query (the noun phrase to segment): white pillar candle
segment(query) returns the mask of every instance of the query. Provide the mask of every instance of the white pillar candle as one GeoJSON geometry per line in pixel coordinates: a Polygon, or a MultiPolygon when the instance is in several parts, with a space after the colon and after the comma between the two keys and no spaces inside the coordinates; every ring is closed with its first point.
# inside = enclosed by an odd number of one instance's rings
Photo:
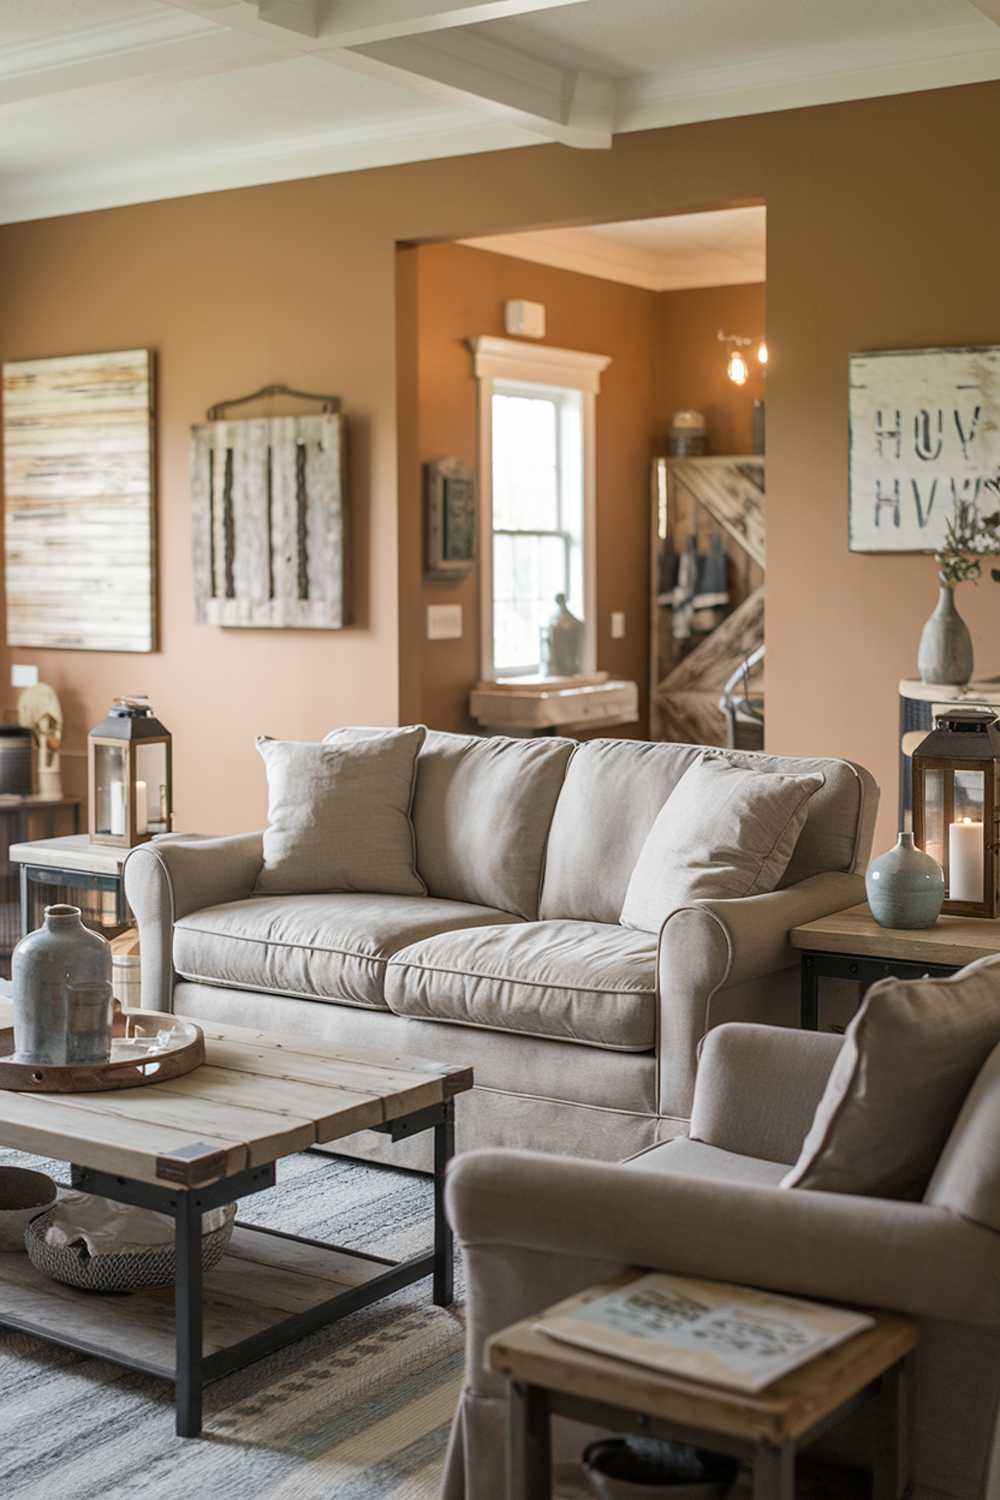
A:
{"type": "Polygon", "coordinates": [[[146,781],[136,781],[135,785],[136,803],[136,835],[145,834],[148,830],[148,793],[146,781]]]}
{"type": "Polygon", "coordinates": [[[123,783],[118,781],[112,781],[109,786],[110,832],[112,836],[122,837],[126,834],[125,823],[125,788],[123,783]]]}
{"type": "Polygon", "coordinates": [[[949,830],[949,899],[954,901],[981,902],[983,898],[983,824],[964,817],[960,822],[951,824],[949,830]]]}

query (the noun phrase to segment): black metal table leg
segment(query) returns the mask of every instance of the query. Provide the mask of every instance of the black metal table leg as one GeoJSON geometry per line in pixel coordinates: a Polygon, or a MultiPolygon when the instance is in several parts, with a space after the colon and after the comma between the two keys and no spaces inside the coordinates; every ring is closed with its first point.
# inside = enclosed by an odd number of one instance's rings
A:
{"type": "Polygon", "coordinates": [[[753,1462],[753,1500],[794,1500],[795,1490],[795,1450],[790,1443],[775,1447],[760,1443],[755,1452],[753,1462]]]}
{"type": "Polygon", "coordinates": [[[819,1018],[819,976],[815,958],[807,953],[802,956],[800,968],[800,1024],[802,1029],[818,1030],[819,1018]]]}
{"type": "Polygon", "coordinates": [[[871,1410],[873,1433],[873,1500],[899,1500],[908,1483],[904,1399],[905,1365],[901,1362],[882,1375],[871,1400],[871,1410]]]}
{"type": "Polygon", "coordinates": [[[434,1127],[434,1247],[433,1302],[440,1307],[452,1304],[454,1293],[454,1244],[453,1233],[446,1215],[444,1195],[446,1171],[455,1147],[454,1103],[450,1100],[445,1106],[443,1120],[434,1127]]]}
{"type": "Polygon", "coordinates": [[[191,1192],[179,1192],[177,1196],[175,1224],[176,1270],[175,1297],[176,1357],[176,1433],[182,1437],[197,1437],[202,1430],[202,1214],[200,1203],[191,1192]]]}
{"type": "Polygon", "coordinates": [[[512,1382],[509,1391],[508,1422],[508,1500],[551,1500],[551,1444],[548,1393],[544,1388],[512,1382]]]}
{"type": "Polygon", "coordinates": [[[29,891],[27,866],[21,864],[19,875],[20,903],[20,936],[24,936],[31,930],[29,926],[29,891]]]}

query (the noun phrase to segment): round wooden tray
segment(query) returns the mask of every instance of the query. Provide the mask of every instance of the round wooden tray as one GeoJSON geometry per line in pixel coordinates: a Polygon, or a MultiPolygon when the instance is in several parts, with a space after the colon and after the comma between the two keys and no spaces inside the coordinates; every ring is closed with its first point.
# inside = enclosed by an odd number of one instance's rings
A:
{"type": "Polygon", "coordinates": [[[134,1087],[175,1078],[198,1068],[205,1060],[204,1034],[195,1023],[168,1014],[140,1009],[119,1010],[117,1004],[110,1060],[105,1063],[54,1065],[13,1061],[13,1028],[0,1028],[0,1089],[46,1093],[100,1092],[134,1087]]]}

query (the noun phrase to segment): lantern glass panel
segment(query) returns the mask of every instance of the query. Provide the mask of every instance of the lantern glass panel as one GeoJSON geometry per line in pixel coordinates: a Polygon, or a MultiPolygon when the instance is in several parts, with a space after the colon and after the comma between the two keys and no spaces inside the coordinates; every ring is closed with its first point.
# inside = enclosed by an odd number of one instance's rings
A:
{"type": "Polygon", "coordinates": [[[94,762],[95,832],[107,836],[126,837],[128,829],[128,792],[127,747],[99,744],[94,746],[94,762]]]}
{"type": "Polygon", "coordinates": [[[947,863],[945,809],[945,771],[928,768],[924,773],[924,819],[923,842],[924,851],[946,871],[947,863]]]}
{"type": "Polygon", "coordinates": [[[167,745],[161,742],[145,743],[140,741],[135,745],[136,779],[136,834],[157,834],[169,831],[169,801],[167,759],[167,745]]]}
{"type": "Polygon", "coordinates": [[[949,830],[949,873],[948,900],[978,903],[984,901],[984,837],[985,775],[983,771],[955,770],[954,775],[954,814],[949,830]]]}

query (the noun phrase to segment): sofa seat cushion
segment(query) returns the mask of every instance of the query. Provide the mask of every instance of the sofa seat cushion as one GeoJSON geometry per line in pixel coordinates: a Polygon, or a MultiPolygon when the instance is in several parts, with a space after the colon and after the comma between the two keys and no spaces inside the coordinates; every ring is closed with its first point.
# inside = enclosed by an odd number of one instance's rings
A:
{"type": "Polygon", "coordinates": [[[386,960],[394,951],[448,930],[513,922],[518,919],[494,909],[428,897],[406,897],[369,894],[261,896],[204,909],[181,918],[174,927],[174,968],[185,979],[316,1000],[383,1009],[386,960]]]}
{"type": "Polygon", "coordinates": [[[448,932],[399,950],[389,963],[384,995],[389,1008],[401,1016],[502,1030],[624,1051],[647,1051],[655,1044],[657,979],[657,937],[609,924],[574,921],[549,921],[448,932]]]}
{"type": "Polygon", "coordinates": [[[681,1137],[653,1147],[632,1158],[624,1164],[626,1168],[661,1172],[673,1175],[739,1183],[752,1186],[778,1187],[786,1170],[784,1164],[744,1155],[681,1137]]]}

